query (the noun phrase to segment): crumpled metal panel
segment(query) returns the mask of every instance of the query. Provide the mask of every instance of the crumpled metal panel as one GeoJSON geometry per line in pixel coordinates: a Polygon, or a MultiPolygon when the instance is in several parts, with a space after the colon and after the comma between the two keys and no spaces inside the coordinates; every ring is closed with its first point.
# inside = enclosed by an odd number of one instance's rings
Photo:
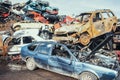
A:
{"type": "MultiPolygon", "coordinates": [[[[66,37],[73,35],[72,34],[72,33],[75,34],[76,34],[76,36],[72,36],[74,38],[78,38],[79,41],[78,42],[84,45],[86,45],[90,42],[86,42],[91,40],[91,39],[101,35],[105,34],[109,32],[117,30],[116,29],[117,19],[116,17],[111,10],[107,9],[102,9],[100,10],[96,10],[91,12],[83,13],[82,13],[78,16],[82,16],[80,19],[79,23],[74,23],[73,21],[73,24],[63,26],[57,29],[56,29],[54,33],[57,35],[67,34],[66,35],[68,36],[66,37]],[[82,35],[85,35],[83,34],[87,34],[90,36],[88,36],[90,40],[88,40],[85,42],[80,42],[82,41],[86,41],[84,40],[80,40],[83,39],[79,37],[82,35]],[[107,19],[106,17],[105,15],[107,15],[107,19]],[[69,34],[70,32],[70,35],[69,34]]],[[[86,39],[85,37],[84,39],[86,39]]]]}

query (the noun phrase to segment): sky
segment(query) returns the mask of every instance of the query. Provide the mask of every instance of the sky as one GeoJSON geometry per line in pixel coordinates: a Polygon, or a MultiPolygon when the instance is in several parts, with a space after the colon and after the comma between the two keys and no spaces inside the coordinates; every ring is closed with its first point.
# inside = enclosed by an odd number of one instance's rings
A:
{"type": "MultiPolygon", "coordinates": [[[[119,10],[120,6],[120,0],[41,0],[44,1],[48,1],[50,4],[50,6],[57,7],[59,10],[59,14],[68,15],[73,15],[73,14],[77,15],[83,12],[91,11],[99,9],[111,9],[118,18],[120,18],[120,8],[119,10]]],[[[13,5],[15,3],[21,2],[25,2],[29,0],[9,0],[12,1],[13,5]]]]}

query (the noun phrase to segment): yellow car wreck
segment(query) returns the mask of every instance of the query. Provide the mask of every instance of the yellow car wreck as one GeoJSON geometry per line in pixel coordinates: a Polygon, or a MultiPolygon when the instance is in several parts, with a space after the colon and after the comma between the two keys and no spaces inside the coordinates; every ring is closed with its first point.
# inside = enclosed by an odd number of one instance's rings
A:
{"type": "Polygon", "coordinates": [[[59,28],[54,31],[55,36],[52,38],[59,41],[65,40],[68,41],[72,41],[74,43],[81,43],[83,45],[87,45],[90,41],[91,39],[104,34],[110,32],[114,31],[113,32],[116,30],[117,18],[111,10],[107,9],[99,9],[101,10],[97,10],[89,12],[82,13],[76,17],[74,22],[72,24],[63,26],[59,28]],[[78,21],[77,23],[75,22],[78,21]]]}

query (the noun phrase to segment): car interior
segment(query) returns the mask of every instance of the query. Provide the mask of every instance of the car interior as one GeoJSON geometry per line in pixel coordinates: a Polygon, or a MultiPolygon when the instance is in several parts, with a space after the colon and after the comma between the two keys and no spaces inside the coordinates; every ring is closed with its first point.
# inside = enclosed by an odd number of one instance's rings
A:
{"type": "Polygon", "coordinates": [[[70,56],[68,52],[64,47],[60,45],[56,45],[53,50],[52,52],[52,56],[53,55],[66,58],[70,58],[70,56]]]}

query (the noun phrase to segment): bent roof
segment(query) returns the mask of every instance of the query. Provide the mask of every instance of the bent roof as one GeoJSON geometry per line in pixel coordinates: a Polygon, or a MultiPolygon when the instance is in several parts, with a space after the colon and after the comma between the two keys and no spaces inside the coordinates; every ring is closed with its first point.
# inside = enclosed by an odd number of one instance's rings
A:
{"type": "Polygon", "coordinates": [[[90,11],[81,13],[80,15],[93,13],[104,12],[111,12],[111,10],[109,9],[97,9],[99,10],[90,11]]]}

